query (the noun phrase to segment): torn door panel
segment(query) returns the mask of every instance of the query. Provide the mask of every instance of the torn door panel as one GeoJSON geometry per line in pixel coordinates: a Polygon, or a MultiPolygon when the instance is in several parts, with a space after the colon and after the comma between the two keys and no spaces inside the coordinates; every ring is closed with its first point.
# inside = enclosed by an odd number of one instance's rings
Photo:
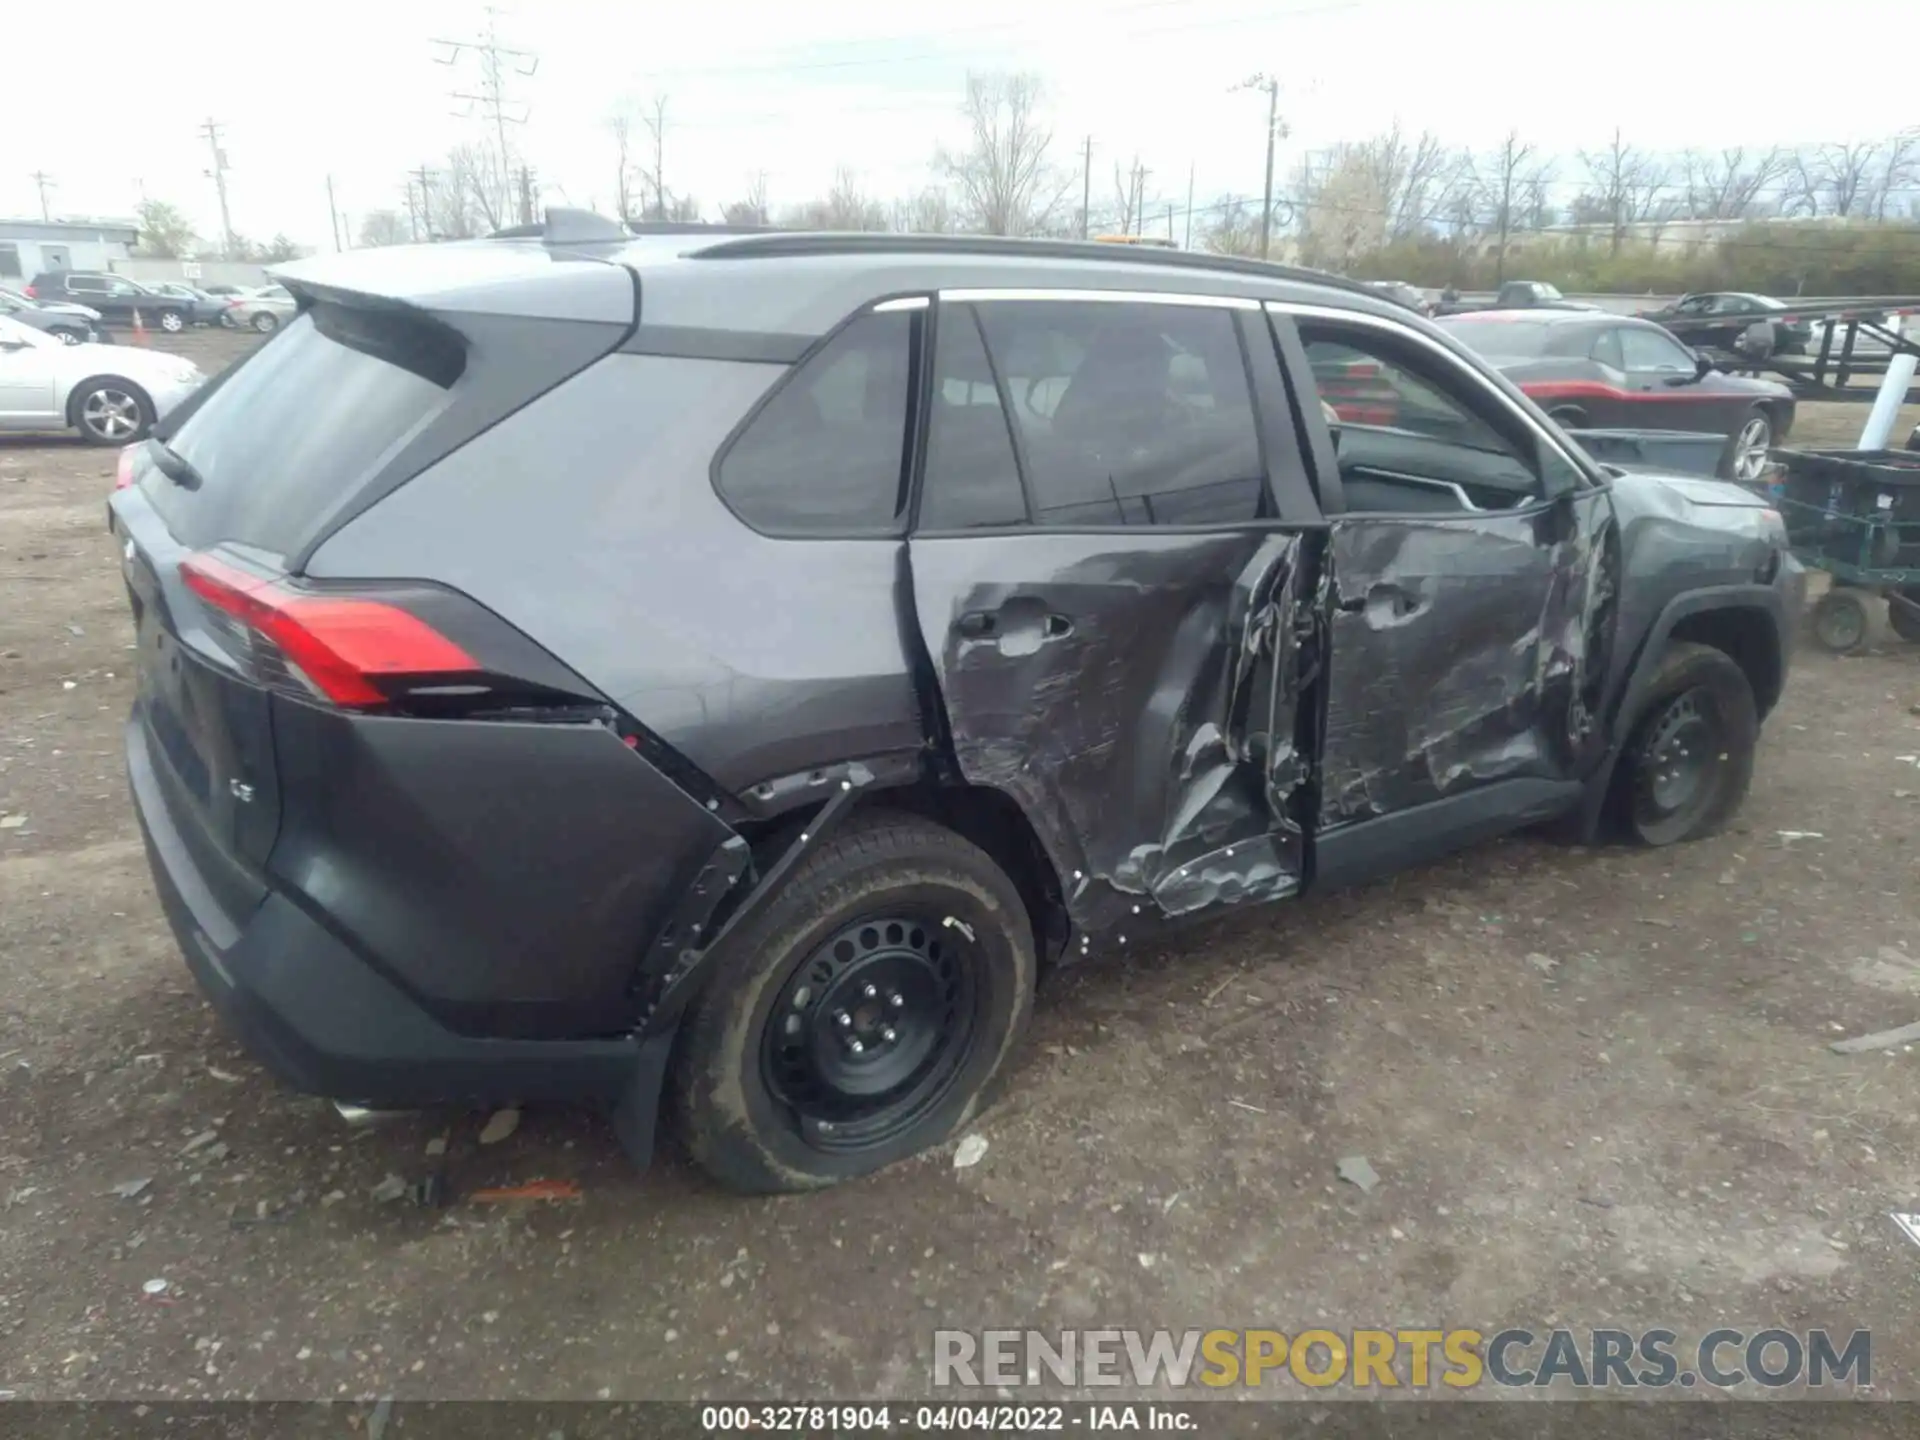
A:
{"type": "Polygon", "coordinates": [[[1333,595],[1321,818],[1328,825],[1405,810],[1490,780],[1566,773],[1566,742],[1561,727],[1545,718],[1564,713],[1564,687],[1577,684],[1588,639],[1584,621],[1591,586],[1587,526],[1577,522],[1563,538],[1548,533],[1565,515],[1539,512],[1522,516],[1479,515],[1439,519],[1358,517],[1335,525],[1329,551],[1333,595]]]}
{"type": "Polygon", "coordinates": [[[1168,914],[1219,901],[1276,897],[1298,887],[1300,866],[1298,829],[1275,839],[1264,770],[1270,703],[1275,606],[1293,604],[1299,537],[1273,534],[1146,534],[1128,536],[1049,534],[913,542],[914,586],[920,621],[940,684],[957,764],[968,781],[1006,791],[1022,805],[1060,868],[1069,911],[1082,930],[1118,925],[1148,903],[1168,914]]]}

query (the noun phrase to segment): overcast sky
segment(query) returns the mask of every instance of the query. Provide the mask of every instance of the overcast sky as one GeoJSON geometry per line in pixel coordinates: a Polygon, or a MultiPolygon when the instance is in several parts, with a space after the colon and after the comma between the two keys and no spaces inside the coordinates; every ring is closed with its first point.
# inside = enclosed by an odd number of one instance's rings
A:
{"type": "MultiPolygon", "coordinates": [[[[528,120],[509,139],[540,176],[544,199],[612,208],[615,161],[605,119],[623,102],[668,97],[667,183],[716,209],[764,171],[774,207],[823,193],[842,164],[885,197],[919,189],[938,143],[963,139],[957,108],[968,70],[1026,69],[1046,82],[1056,160],[1077,175],[1082,141],[1093,136],[1095,207],[1112,191],[1113,165],[1141,156],[1153,195],[1184,207],[1190,166],[1199,200],[1260,190],[1265,97],[1230,88],[1256,70],[1279,75],[1292,136],[1282,147],[1281,175],[1300,151],[1367,136],[1395,122],[1483,148],[1514,126],[1543,149],[1570,152],[1603,141],[1616,124],[1643,147],[1764,145],[1884,136],[1919,123],[1906,55],[1920,30],[1912,0],[1829,0],[1812,10],[1714,0],[1456,0],[978,0],[921,7],[885,0],[650,5],[599,0],[523,0],[500,7],[499,42],[538,55],[536,73],[508,78],[528,120]],[[1823,70],[1820,55],[1897,56],[1893,72],[1823,70]],[[1796,44],[1799,16],[1817,27],[1796,44]]],[[[181,204],[206,236],[219,230],[202,121],[223,122],[234,227],[252,237],[283,231],[312,246],[329,244],[326,177],[355,227],[370,208],[404,209],[402,174],[480,132],[450,93],[480,88],[472,54],[448,67],[436,39],[473,38],[486,24],[479,0],[337,0],[293,5],[95,0],[85,11],[106,40],[9,64],[0,73],[0,216],[38,216],[35,169],[51,174],[54,214],[130,215],[143,192],[181,204]]]]}

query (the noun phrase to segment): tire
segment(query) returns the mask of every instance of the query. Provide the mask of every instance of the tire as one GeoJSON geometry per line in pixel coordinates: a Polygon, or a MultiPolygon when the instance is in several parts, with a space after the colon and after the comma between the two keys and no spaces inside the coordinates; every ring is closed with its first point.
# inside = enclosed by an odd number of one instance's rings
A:
{"type": "Polygon", "coordinates": [[[727,1188],[749,1193],[801,1192],[853,1178],[939,1143],[978,1114],[1028,1022],[1036,968],[1031,923],[1016,886],[988,855],[967,840],[931,822],[894,811],[855,815],[800,866],[762,912],[738,930],[681,1025],[669,1090],[674,1124],[696,1162],[727,1188]]]}
{"type": "Polygon", "coordinates": [[[64,345],[78,345],[85,342],[85,333],[66,328],[53,328],[49,332],[64,345]]]}
{"type": "Polygon", "coordinates": [[[105,446],[123,446],[145,438],[155,418],[152,401],[139,386],[116,377],[105,377],[86,381],[69,400],[69,420],[88,444],[105,446]]]}
{"type": "Polygon", "coordinates": [[[1754,407],[1743,420],[1732,438],[1725,462],[1726,478],[1741,483],[1756,483],[1765,472],[1773,437],[1771,418],[1763,407],[1754,407]]]}
{"type": "Polygon", "coordinates": [[[1549,418],[1564,429],[1579,429],[1588,427],[1589,419],[1585,411],[1576,406],[1564,406],[1548,411],[1549,418]]]}
{"type": "Polygon", "coordinates": [[[251,328],[255,331],[262,334],[270,334],[278,328],[280,322],[278,316],[271,312],[264,311],[254,314],[249,323],[251,328]]]}
{"type": "Polygon", "coordinates": [[[1870,634],[1870,619],[1864,598],[1857,592],[1843,587],[1828,591],[1815,606],[1812,623],[1814,637],[1823,649],[1837,655],[1854,653],[1863,647],[1870,634]]]}
{"type": "Polygon", "coordinates": [[[1738,811],[1750,786],[1759,731],[1758,713],[1751,687],[1739,665],[1722,651],[1697,643],[1673,642],[1663,656],[1639,712],[1622,764],[1621,805],[1628,832],[1641,844],[1656,847],[1704,838],[1720,831],[1738,811]]]}
{"type": "Polygon", "coordinates": [[[1920,587],[1909,587],[1898,596],[1888,598],[1888,620],[1890,629],[1901,639],[1910,643],[1920,643],[1920,587]],[[1899,602],[1904,599],[1908,602],[1905,606],[1899,602]]]}
{"type": "Polygon", "coordinates": [[[164,310],[159,314],[158,321],[159,328],[163,331],[170,334],[177,334],[183,332],[187,327],[187,322],[180,312],[172,310],[164,310]]]}

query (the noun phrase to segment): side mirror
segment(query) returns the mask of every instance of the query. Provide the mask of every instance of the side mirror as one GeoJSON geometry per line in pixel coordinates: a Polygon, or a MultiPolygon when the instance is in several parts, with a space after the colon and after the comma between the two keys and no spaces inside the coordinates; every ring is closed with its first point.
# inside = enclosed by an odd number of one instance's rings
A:
{"type": "Polygon", "coordinates": [[[1707,356],[1703,354],[1696,354],[1694,377],[1695,381],[1705,379],[1715,368],[1713,361],[1707,356]]]}

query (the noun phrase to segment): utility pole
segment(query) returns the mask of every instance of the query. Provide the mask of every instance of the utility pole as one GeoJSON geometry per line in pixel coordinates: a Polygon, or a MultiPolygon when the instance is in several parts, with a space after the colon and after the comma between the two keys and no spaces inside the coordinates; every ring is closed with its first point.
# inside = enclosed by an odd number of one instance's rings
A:
{"type": "Polygon", "coordinates": [[[213,164],[208,173],[215,181],[221,216],[223,240],[223,254],[228,258],[232,258],[235,246],[225,179],[227,164],[226,153],[220,143],[221,125],[210,117],[200,128],[209,143],[213,164]]]}
{"type": "Polygon", "coordinates": [[[520,220],[521,225],[530,225],[534,223],[535,189],[533,171],[523,164],[519,170],[520,220]]]}
{"type": "Polygon", "coordinates": [[[1191,250],[1195,186],[1195,164],[1190,162],[1186,215],[1185,234],[1183,248],[1191,250]]]}
{"type": "Polygon", "coordinates": [[[529,117],[527,107],[508,98],[508,81],[514,76],[531,77],[538,67],[537,55],[501,45],[496,24],[502,12],[493,4],[484,6],[485,24],[482,34],[472,41],[437,40],[432,43],[446,47],[448,53],[438,58],[441,64],[456,65],[464,51],[476,55],[481,68],[479,93],[455,92],[452,98],[466,102],[468,116],[478,107],[479,113],[492,122],[497,144],[503,211],[510,200],[515,168],[507,136],[507,125],[524,125],[529,117]]]}
{"type": "Polygon", "coordinates": [[[38,190],[43,221],[51,221],[48,193],[50,188],[56,188],[53,177],[45,172],[36,170],[30,177],[35,183],[38,190]]]}
{"type": "Polygon", "coordinates": [[[340,218],[336,203],[332,176],[327,174],[326,183],[334,247],[337,253],[343,248],[340,231],[340,218]]]}
{"type": "Polygon", "coordinates": [[[1237,90],[1264,90],[1269,97],[1265,159],[1265,176],[1261,225],[1261,259],[1270,257],[1271,227],[1273,207],[1273,183],[1276,141],[1285,133],[1278,112],[1279,79],[1262,73],[1253,76],[1233,88],[1237,90]]]}
{"type": "Polygon", "coordinates": [[[1174,227],[1175,207],[1169,203],[1167,210],[1167,221],[1168,239],[1171,244],[1174,240],[1174,227]]]}
{"type": "Polygon", "coordinates": [[[1080,236],[1083,241],[1089,238],[1089,221],[1092,139],[1089,135],[1084,142],[1083,155],[1083,201],[1080,222],[1080,236]]]}

